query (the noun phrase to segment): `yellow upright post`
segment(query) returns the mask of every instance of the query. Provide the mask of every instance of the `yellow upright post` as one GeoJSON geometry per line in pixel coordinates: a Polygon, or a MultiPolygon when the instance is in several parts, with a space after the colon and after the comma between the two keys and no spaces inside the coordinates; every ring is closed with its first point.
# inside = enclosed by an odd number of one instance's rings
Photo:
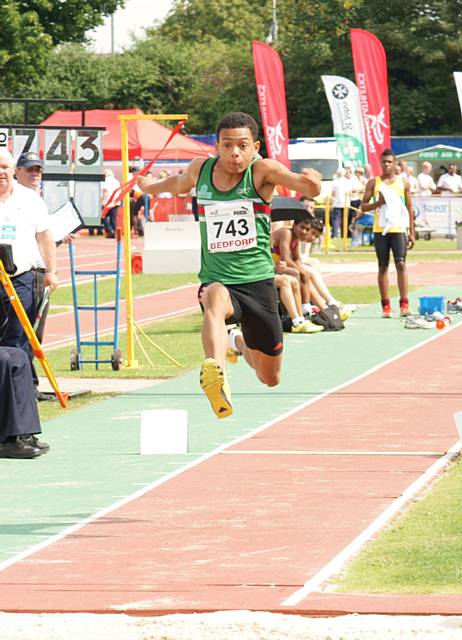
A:
{"type": "Polygon", "coordinates": [[[343,211],[343,247],[344,251],[347,251],[348,247],[348,223],[349,211],[349,207],[346,200],[345,205],[343,211]]]}
{"type": "Polygon", "coordinates": [[[325,200],[325,216],[324,239],[324,254],[328,254],[331,242],[330,239],[331,232],[330,217],[330,199],[328,196],[325,200]]]}
{"type": "MultiPolygon", "coordinates": [[[[131,264],[132,260],[131,249],[130,208],[130,204],[129,193],[125,193],[123,200],[123,235],[124,249],[125,271],[125,292],[127,339],[127,359],[125,363],[125,367],[137,367],[139,363],[135,360],[134,347],[134,328],[133,305],[132,273],[131,264]]],[[[121,116],[121,145],[122,167],[122,183],[125,184],[129,181],[129,157],[128,130],[127,121],[121,116]]]]}
{"type": "MultiPolygon", "coordinates": [[[[131,250],[130,215],[130,206],[129,193],[124,195],[123,204],[123,220],[125,275],[125,293],[126,315],[127,337],[127,359],[125,363],[126,368],[137,367],[139,363],[135,360],[134,345],[134,336],[135,326],[133,308],[133,287],[131,263],[132,259],[131,250]]],[[[119,115],[119,119],[121,124],[121,148],[122,170],[122,180],[123,184],[127,183],[129,179],[129,156],[128,133],[128,126],[127,122],[133,120],[188,120],[188,114],[134,114],[132,115],[119,115]]]]}

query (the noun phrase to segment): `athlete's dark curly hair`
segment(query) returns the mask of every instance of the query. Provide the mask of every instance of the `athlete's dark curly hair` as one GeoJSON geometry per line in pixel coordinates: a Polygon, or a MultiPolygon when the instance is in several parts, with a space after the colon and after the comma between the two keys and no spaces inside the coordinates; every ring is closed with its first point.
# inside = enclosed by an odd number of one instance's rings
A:
{"type": "Polygon", "coordinates": [[[222,129],[249,128],[254,141],[258,140],[258,125],[254,118],[248,114],[243,112],[232,112],[225,115],[219,122],[216,128],[216,132],[217,140],[219,140],[219,134],[222,129]]]}

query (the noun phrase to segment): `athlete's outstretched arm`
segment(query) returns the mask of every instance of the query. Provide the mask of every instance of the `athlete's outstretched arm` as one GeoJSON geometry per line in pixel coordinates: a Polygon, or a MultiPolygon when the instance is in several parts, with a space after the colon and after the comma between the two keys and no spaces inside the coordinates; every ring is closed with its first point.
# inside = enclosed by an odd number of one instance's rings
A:
{"type": "Polygon", "coordinates": [[[321,192],[321,174],[314,169],[306,168],[299,174],[292,172],[279,162],[275,160],[263,159],[256,163],[255,169],[261,180],[260,183],[262,186],[271,185],[273,186],[280,185],[296,191],[306,196],[315,197],[321,192]]]}
{"type": "Polygon", "coordinates": [[[152,176],[139,176],[137,179],[137,184],[143,192],[152,195],[156,195],[163,192],[168,192],[174,195],[188,192],[195,187],[199,176],[200,169],[205,161],[203,158],[196,158],[189,164],[184,173],[170,176],[156,182],[152,176]]]}

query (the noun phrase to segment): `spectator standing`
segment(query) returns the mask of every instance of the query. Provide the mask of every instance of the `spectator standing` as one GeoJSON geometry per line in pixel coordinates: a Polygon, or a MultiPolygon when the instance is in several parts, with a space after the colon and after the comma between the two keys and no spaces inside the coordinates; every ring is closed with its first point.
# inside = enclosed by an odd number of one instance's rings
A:
{"type": "MultiPolygon", "coordinates": [[[[43,170],[43,163],[39,155],[33,152],[28,152],[20,155],[16,163],[15,176],[18,183],[40,195],[43,170]]],[[[37,246],[36,262],[34,271],[35,273],[35,288],[36,312],[33,325],[36,320],[39,307],[45,294],[45,287],[44,283],[45,273],[45,266],[37,246]]],[[[41,311],[41,317],[36,330],[36,335],[41,344],[43,339],[45,324],[49,308],[48,300],[41,311]]],[[[32,365],[32,373],[36,392],[37,400],[47,400],[54,399],[55,395],[42,392],[38,389],[39,381],[33,362],[32,365]]],[[[71,235],[66,236],[66,241],[71,241],[71,235]]]]}
{"type": "Polygon", "coordinates": [[[422,171],[418,174],[417,179],[417,191],[416,195],[421,196],[431,196],[436,190],[436,185],[431,174],[432,166],[430,162],[426,161],[422,163],[422,171]]]}
{"type": "Polygon", "coordinates": [[[462,180],[461,176],[457,172],[457,168],[456,164],[452,163],[448,167],[447,172],[440,177],[438,181],[437,186],[438,191],[443,192],[448,192],[447,195],[462,193],[462,180]]]}
{"type": "Polygon", "coordinates": [[[105,229],[107,238],[115,238],[118,211],[121,204],[120,191],[120,181],[115,177],[114,172],[110,169],[105,169],[105,179],[102,188],[102,198],[103,206],[108,208],[106,215],[103,220],[103,225],[105,229]]]}
{"type": "Polygon", "coordinates": [[[408,161],[404,160],[400,160],[398,164],[398,168],[394,170],[404,179],[407,180],[409,179],[409,166],[408,161]]]}
{"type": "MultiPolygon", "coordinates": [[[[3,148],[0,152],[0,243],[11,245],[13,259],[16,269],[11,276],[12,283],[32,325],[35,320],[37,309],[37,256],[39,252],[43,263],[43,285],[53,290],[59,285],[56,270],[56,246],[48,226],[48,212],[45,204],[41,197],[31,189],[25,187],[14,180],[15,170],[12,155],[3,148]]],[[[33,352],[19,320],[5,291],[0,286],[0,346],[18,347],[24,350],[32,363],[33,352]]],[[[47,448],[44,443],[39,443],[47,448]]]]}
{"type": "Polygon", "coordinates": [[[348,218],[348,235],[351,236],[350,228],[352,219],[354,218],[360,207],[361,201],[365,186],[359,178],[356,169],[353,174],[350,168],[346,168],[346,177],[349,181],[350,185],[350,206],[348,218]]]}
{"type": "Polygon", "coordinates": [[[410,315],[408,295],[408,280],[406,264],[407,248],[411,249],[414,245],[414,216],[410,194],[409,183],[396,173],[396,157],[391,149],[385,149],[381,155],[382,176],[368,180],[363,198],[361,208],[363,212],[374,211],[374,219],[375,249],[379,265],[378,282],[381,297],[382,311],[382,317],[391,318],[393,314],[389,297],[388,270],[391,250],[393,255],[397,273],[398,286],[400,295],[400,313],[402,317],[410,315]],[[409,235],[407,238],[407,228],[409,228],[409,235]]]}
{"type": "Polygon", "coordinates": [[[412,166],[408,166],[408,177],[407,179],[409,183],[410,191],[411,195],[416,195],[418,190],[418,184],[417,179],[414,174],[414,170],[412,166]]]}
{"type": "Polygon", "coordinates": [[[368,163],[367,162],[364,166],[364,175],[366,183],[367,183],[367,181],[374,177],[373,174],[371,165],[368,163]]]}
{"type": "Polygon", "coordinates": [[[343,216],[344,208],[350,206],[350,199],[351,187],[350,182],[346,177],[344,168],[339,168],[336,177],[332,183],[332,225],[331,238],[337,238],[341,237],[343,216]]]}

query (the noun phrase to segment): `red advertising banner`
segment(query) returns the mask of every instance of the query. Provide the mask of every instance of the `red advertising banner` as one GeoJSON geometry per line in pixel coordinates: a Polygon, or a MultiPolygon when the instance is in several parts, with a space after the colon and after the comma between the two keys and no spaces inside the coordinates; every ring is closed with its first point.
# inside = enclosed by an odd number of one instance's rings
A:
{"type": "Polygon", "coordinates": [[[290,162],[288,156],[288,138],[289,140],[283,65],[280,58],[276,51],[264,43],[257,41],[253,41],[252,45],[256,83],[259,103],[268,157],[277,160],[290,169],[290,162]]]}
{"type": "Polygon", "coordinates": [[[380,156],[383,150],[391,147],[391,138],[389,108],[387,67],[385,50],[379,39],[370,32],[359,29],[351,29],[350,32],[356,83],[359,91],[362,117],[364,125],[367,157],[374,175],[380,175],[381,171],[380,162],[380,156]]]}

